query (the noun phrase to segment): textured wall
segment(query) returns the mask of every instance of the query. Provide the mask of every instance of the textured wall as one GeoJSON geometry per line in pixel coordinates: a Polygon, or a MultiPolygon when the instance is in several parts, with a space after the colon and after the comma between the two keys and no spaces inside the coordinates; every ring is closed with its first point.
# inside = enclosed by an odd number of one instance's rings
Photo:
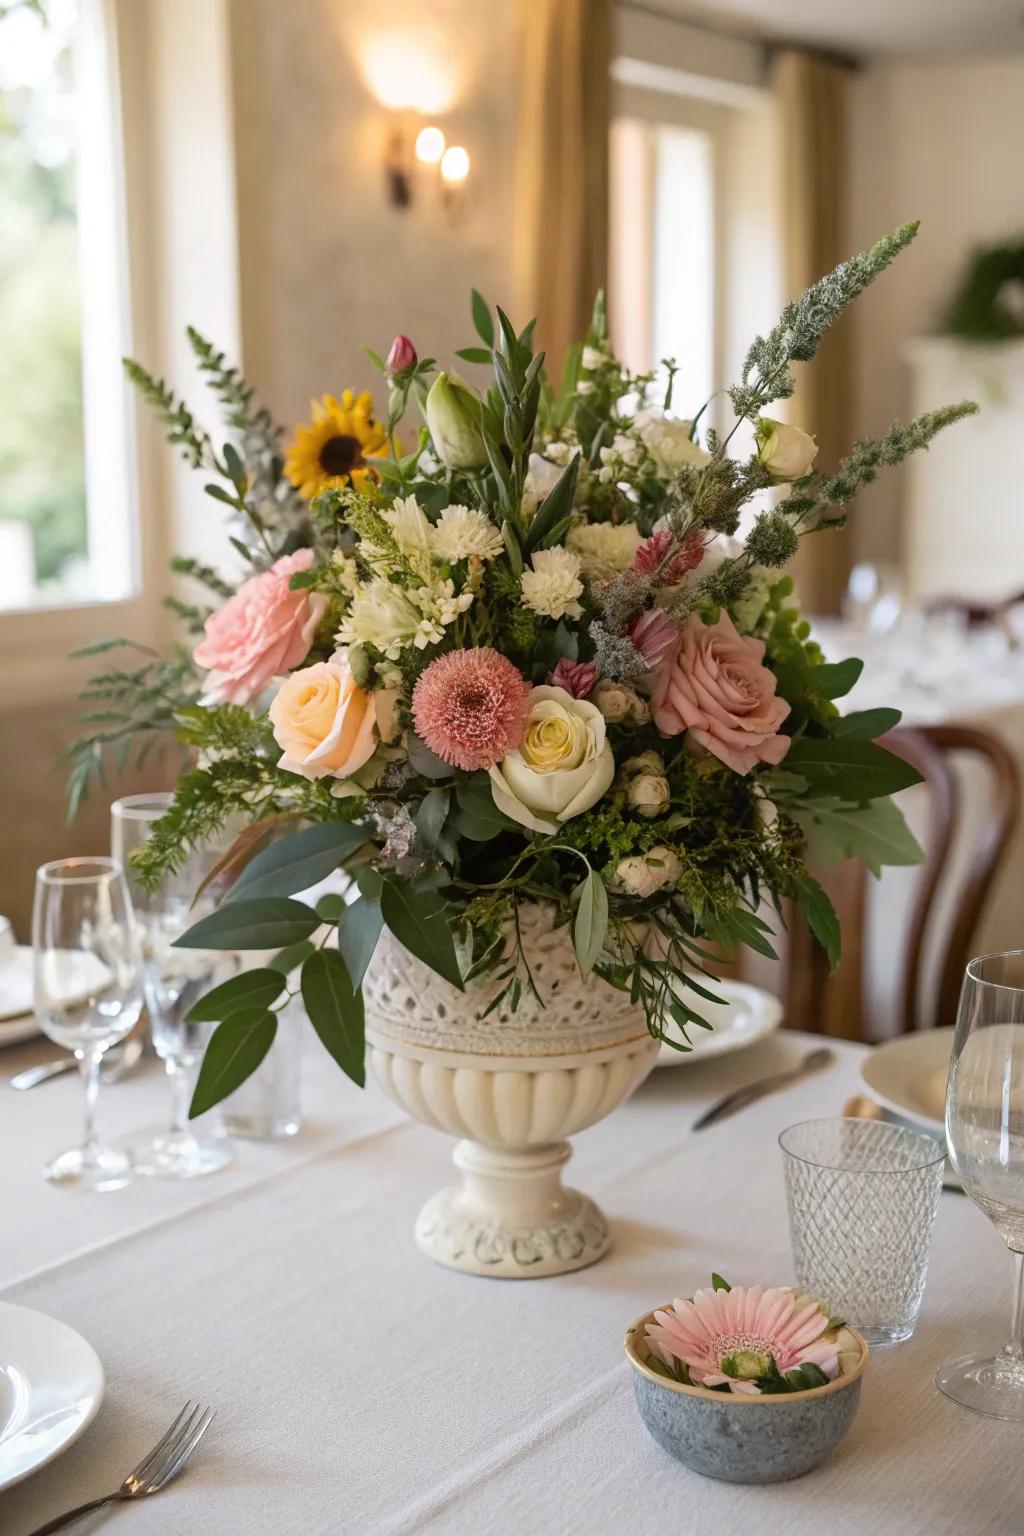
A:
{"type": "Polygon", "coordinates": [[[513,306],[510,248],[513,214],[517,40],[515,4],[505,0],[336,0],[235,0],[232,20],[243,332],[246,367],[276,413],[289,422],[305,415],[310,394],[373,383],[376,377],[358,348],[365,342],[384,353],[395,331],[408,332],[420,350],[450,361],[452,348],[471,342],[468,301],[471,283],[508,308],[513,306]],[[375,63],[390,84],[401,63],[389,70],[385,58],[403,44],[425,55],[427,82],[451,97],[451,106],[432,115],[453,141],[465,144],[472,160],[464,218],[453,224],[431,196],[403,212],[387,203],[381,157],[393,116],[373,97],[365,71],[375,63]]]}
{"type": "MultiPolygon", "coordinates": [[[[905,219],[921,218],[919,239],[857,304],[855,421],[859,433],[879,433],[893,417],[910,410],[910,384],[905,352],[908,341],[933,330],[972,247],[1024,232],[1024,186],[1019,172],[1024,138],[1024,61],[874,65],[855,77],[851,90],[849,246],[856,250],[905,219]]],[[[858,552],[866,558],[892,557],[900,550],[900,511],[905,502],[904,472],[889,472],[859,498],[853,520],[858,552]]]]}

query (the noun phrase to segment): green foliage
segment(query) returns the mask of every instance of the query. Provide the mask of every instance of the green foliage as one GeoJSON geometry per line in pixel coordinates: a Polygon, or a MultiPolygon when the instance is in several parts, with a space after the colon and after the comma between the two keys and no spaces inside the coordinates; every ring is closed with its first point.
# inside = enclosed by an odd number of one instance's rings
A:
{"type": "Polygon", "coordinates": [[[189,409],[164,380],[151,374],[141,364],[125,356],[122,361],[126,376],[157,416],[171,445],[179,447],[186,462],[193,468],[212,462],[213,451],[208,436],[197,424],[189,409]]]}
{"type": "Polygon", "coordinates": [[[608,926],[609,907],[607,892],[603,882],[593,869],[588,869],[588,873],[578,889],[578,903],[572,929],[573,945],[581,974],[586,977],[594,967],[602,951],[608,926]]]}
{"type": "Polygon", "coordinates": [[[972,343],[998,342],[1015,339],[1024,333],[1024,325],[1012,297],[1024,282],[1024,241],[1016,241],[980,249],[972,253],[961,281],[942,323],[942,332],[972,343]]]}
{"type": "Polygon", "coordinates": [[[189,1022],[221,1021],[240,1011],[258,1008],[266,1009],[279,998],[286,985],[285,975],[278,970],[270,968],[258,968],[242,972],[216,987],[191,1008],[187,1016],[189,1022]]]}
{"type": "Polygon", "coordinates": [[[304,904],[282,896],[241,899],[226,903],[194,924],[174,942],[174,947],[188,949],[247,950],[266,950],[287,946],[309,938],[320,924],[317,914],[304,904]]]}
{"type": "Polygon", "coordinates": [[[766,337],[757,337],[746,355],[739,384],[728,391],[737,417],[753,419],[772,401],[792,396],[796,385],[789,363],[809,361],[815,356],[825,332],[851,302],[870,284],[913,239],[919,226],[916,221],[901,226],[867,250],[846,261],[812,285],[800,297],[786,305],[777,324],[766,337]]]}
{"type": "Polygon", "coordinates": [[[800,483],[800,488],[777,505],[775,516],[791,518],[796,526],[811,531],[841,523],[842,518],[825,518],[826,507],[846,504],[864,487],[876,478],[879,468],[897,466],[913,453],[927,447],[938,432],[960,420],[977,413],[978,407],[974,402],[965,401],[921,414],[907,425],[895,423],[881,439],[861,439],[841,463],[837,472],[830,476],[816,474],[800,483]]]}
{"type": "Polygon", "coordinates": [[[461,991],[464,987],[444,904],[434,891],[417,889],[409,883],[386,877],[382,883],[380,899],[383,921],[399,942],[424,964],[461,991]]]}
{"type": "Polygon", "coordinates": [[[923,853],[899,809],[890,799],[876,799],[867,804],[848,804],[836,798],[818,798],[802,802],[795,801],[779,806],[799,827],[804,837],[808,862],[825,868],[849,858],[858,858],[879,878],[884,865],[912,865],[922,862],[923,853]]]}
{"type": "Polygon", "coordinates": [[[263,1008],[255,1008],[232,1013],[218,1025],[207,1046],[189,1110],[189,1119],[200,1116],[235,1091],[260,1065],[273,1043],[277,1026],[275,1014],[263,1008]]]}
{"type": "Polygon", "coordinates": [[[306,959],[301,976],[302,999],[309,1018],[321,1042],[345,1073],[361,1088],[365,1083],[365,1045],[363,1000],[358,986],[354,986],[342,957],[336,950],[321,949],[306,959]]]}
{"type": "Polygon", "coordinates": [[[366,842],[367,834],[364,828],[345,822],[326,822],[290,831],[255,856],[242,873],[229,896],[231,901],[248,901],[265,896],[288,896],[309,889],[336,871],[353,852],[366,842]]]}

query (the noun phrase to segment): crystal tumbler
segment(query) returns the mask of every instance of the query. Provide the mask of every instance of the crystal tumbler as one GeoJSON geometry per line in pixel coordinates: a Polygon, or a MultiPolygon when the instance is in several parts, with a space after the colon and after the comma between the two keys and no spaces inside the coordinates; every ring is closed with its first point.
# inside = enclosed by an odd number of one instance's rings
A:
{"type": "Polygon", "coordinates": [[[803,1122],[785,1129],[779,1139],[783,1153],[794,1266],[799,1285],[860,1331],[872,1346],[894,1344],[911,1336],[921,1308],[928,1262],[930,1237],[941,1186],[945,1154],[943,1146],[928,1134],[876,1121],[836,1118],[803,1122]]]}

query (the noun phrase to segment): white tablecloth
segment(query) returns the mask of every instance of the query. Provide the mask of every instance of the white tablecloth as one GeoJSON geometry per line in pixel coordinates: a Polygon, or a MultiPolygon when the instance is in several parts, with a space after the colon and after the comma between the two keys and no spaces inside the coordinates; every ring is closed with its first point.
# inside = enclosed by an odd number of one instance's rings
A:
{"type": "MultiPolygon", "coordinates": [[[[597,1267],[553,1280],[506,1282],[465,1277],[432,1265],[413,1248],[410,1226],[421,1203],[449,1174],[447,1138],[410,1123],[376,1093],[352,1090],[313,1041],[307,1068],[308,1129],[289,1145],[240,1144],[232,1171],[187,1185],[147,1184],[99,1197],[54,1190],[40,1178],[43,1160],[76,1135],[79,1087],[68,1079],[18,1096],[5,1085],[10,1072],[42,1054],[39,1043],[0,1054],[0,1296],[63,1318],[95,1344],[108,1373],[107,1397],[95,1422],[69,1453],[0,1498],[2,1536],[21,1536],[62,1509],[114,1487],[190,1396],[210,1400],[219,1416],[190,1468],[168,1491],[142,1504],[117,1507],[84,1529],[121,1536],[404,1536],[413,1532],[548,1536],[726,1536],[965,1536],[1009,1536],[1024,1529],[1019,1472],[1022,1428],[974,1417],[943,1400],[931,1383],[937,1360],[978,1343],[1000,1344],[1009,1307],[1010,1264],[992,1227],[962,1195],[942,1194],[923,1316],[913,1341],[873,1358],[854,1431],[831,1461],[801,1481],[763,1489],[717,1484],[688,1473],[650,1441],[637,1416],[621,1342],[625,1326],[648,1306],[691,1291],[716,1269],[738,1283],[791,1277],[778,1132],[798,1119],[837,1112],[857,1084],[858,1047],[841,1046],[837,1068],[698,1135],[688,1129],[700,1107],[722,1091],[796,1059],[808,1042],[783,1034],[739,1056],[658,1073],[613,1117],[577,1138],[570,1176],[599,1200],[615,1227],[615,1250],[597,1267]]],[[[106,1092],[101,1115],[112,1134],[161,1119],[165,1085],[152,1071],[106,1092]]]]}

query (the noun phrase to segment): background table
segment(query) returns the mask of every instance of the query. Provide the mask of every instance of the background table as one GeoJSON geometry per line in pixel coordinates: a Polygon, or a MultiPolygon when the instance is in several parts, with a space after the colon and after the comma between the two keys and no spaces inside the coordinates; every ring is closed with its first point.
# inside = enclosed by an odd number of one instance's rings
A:
{"type": "MultiPolygon", "coordinates": [[[[837,1112],[857,1086],[858,1046],[840,1046],[837,1068],[698,1135],[688,1130],[699,1109],[720,1092],[797,1059],[808,1040],[785,1034],[735,1057],[656,1073],[621,1111],[577,1139],[570,1175],[600,1202],[614,1224],[615,1250],[602,1264],[555,1280],[507,1282],[466,1277],[432,1265],[415,1251],[410,1230],[420,1203],[448,1177],[450,1141],[406,1120],[373,1090],[358,1094],[312,1041],[307,1066],[308,1129],[287,1145],[240,1144],[234,1169],[190,1184],[145,1183],[101,1197],[51,1189],[39,1174],[45,1158],[74,1138],[80,1109],[78,1084],[67,1080],[15,1095],[5,1078],[44,1051],[39,1042],[0,1055],[0,1296],[60,1316],[94,1343],[108,1371],[107,1398],[93,1426],[65,1456],[0,1498],[0,1531],[20,1536],[67,1506],[113,1488],[189,1397],[209,1399],[219,1414],[194,1462],[170,1491],[82,1527],[107,1536],[405,1536],[409,1533],[529,1532],[531,1536],[677,1535],[811,1536],[1007,1536],[1020,1530],[1020,1426],[976,1418],[945,1401],[931,1384],[938,1359],[978,1343],[1002,1343],[1012,1269],[994,1229],[962,1195],[942,1194],[923,1316],[912,1342],[873,1357],[854,1430],[833,1460],[801,1481],[763,1489],[706,1482],[669,1459],[648,1437],[637,1416],[621,1339],[627,1324],[651,1305],[706,1283],[713,1268],[739,1283],[791,1277],[778,1132],[793,1120],[837,1112]]],[[[101,1117],[112,1134],[162,1118],[166,1086],[153,1071],[105,1091],[101,1117]]]]}

